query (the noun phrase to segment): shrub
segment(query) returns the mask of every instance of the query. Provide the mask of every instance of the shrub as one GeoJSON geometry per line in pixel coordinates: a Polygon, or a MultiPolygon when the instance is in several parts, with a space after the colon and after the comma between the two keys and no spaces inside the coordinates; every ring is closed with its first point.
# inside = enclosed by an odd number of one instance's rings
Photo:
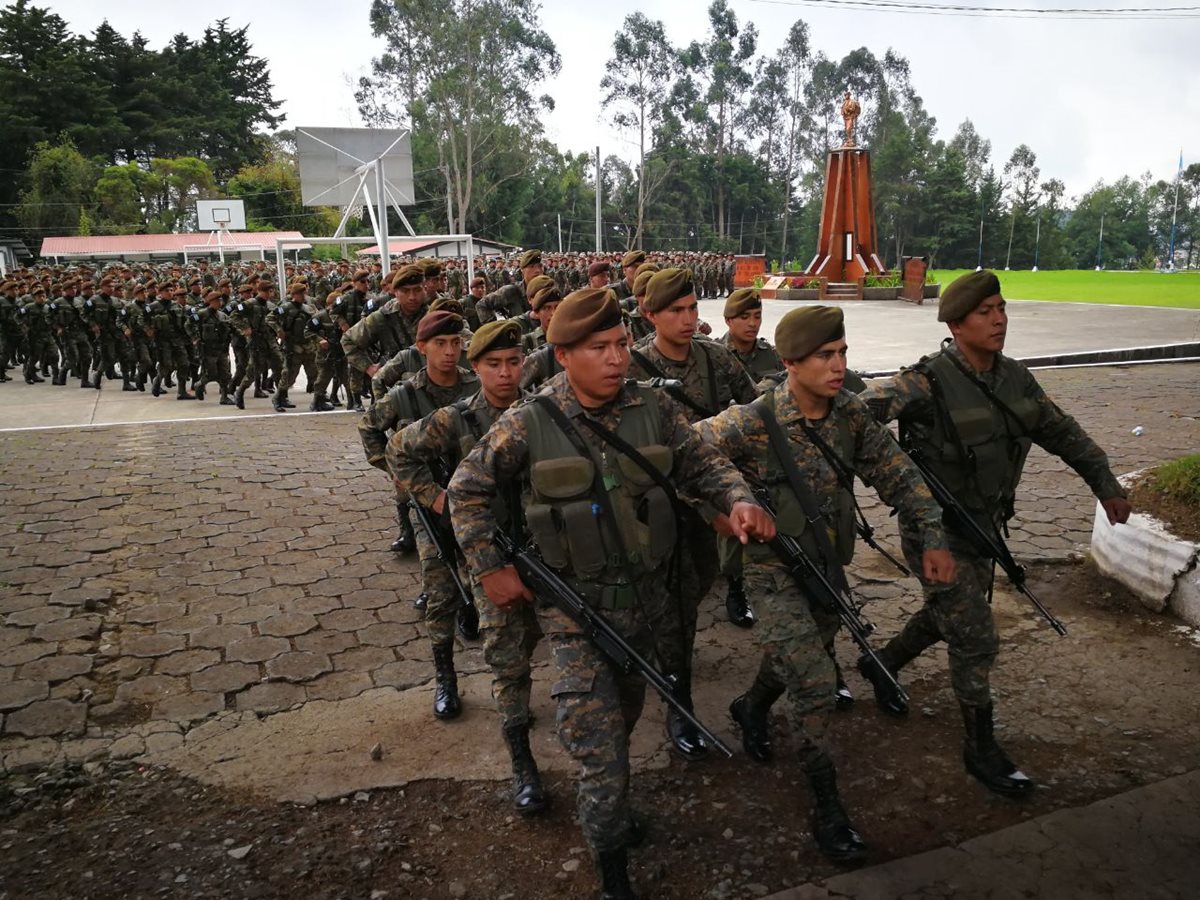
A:
{"type": "Polygon", "coordinates": [[[1200,506],[1200,454],[1193,454],[1164,464],[1156,468],[1153,473],[1153,484],[1157,490],[1181,502],[1200,506]]]}

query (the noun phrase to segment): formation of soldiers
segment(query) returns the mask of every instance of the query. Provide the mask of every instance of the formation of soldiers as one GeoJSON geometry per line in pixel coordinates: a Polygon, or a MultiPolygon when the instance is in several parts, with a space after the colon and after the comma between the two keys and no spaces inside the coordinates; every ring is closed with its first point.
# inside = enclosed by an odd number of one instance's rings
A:
{"type": "MultiPolygon", "coordinates": [[[[561,589],[605,618],[616,634],[663,675],[673,701],[666,716],[668,745],[683,759],[699,763],[712,749],[691,713],[698,607],[720,576],[728,581],[726,612],[732,625],[752,629],[762,653],[754,680],[731,697],[729,712],[751,761],[774,759],[769,710],[783,698],[811,799],[811,832],[819,850],[836,861],[862,860],[868,848],[841,799],[827,732],[832,713],[855,702],[838,658],[835,636],[852,625],[831,597],[855,607],[845,573],[862,533],[854,480],[867,484],[897,513],[903,554],[926,600],[891,638],[853,662],[885,714],[904,718],[909,707],[899,679],[905,666],[938,641],[947,643],[951,684],[963,714],[963,765],[987,790],[1022,797],[1035,787],[997,741],[989,678],[1001,645],[990,607],[995,559],[969,536],[974,527],[1000,544],[1015,507],[1025,457],[1033,442],[1062,458],[1083,477],[1113,522],[1125,522],[1131,508],[1100,447],[1048,397],[1027,368],[1003,354],[1008,320],[998,277],[987,271],[962,276],[942,293],[938,314],[950,337],[895,377],[865,385],[847,366],[847,336],[841,309],[808,305],[786,313],[769,343],[762,335],[762,299],[754,288],[726,289],[724,337],[707,336],[697,313],[702,287],[694,270],[638,251],[588,261],[580,287],[532,250],[522,253],[497,287],[483,273],[455,298],[456,265],[420,259],[380,276],[369,269],[350,271],[323,296],[311,269],[289,273],[288,304],[271,306],[274,286],[262,273],[231,286],[243,299],[226,303],[218,282],[203,297],[210,318],[246,340],[246,371],[223,380],[239,401],[264,372],[276,373],[277,409],[298,369],[312,364],[313,407],[324,408],[341,385],[350,404],[363,407],[357,426],[368,462],[385,472],[395,492],[399,532],[392,550],[420,555],[424,622],[435,679],[432,715],[450,722],[462,714],[455,669],[456,636],[481,641],[513,774],[512,808],[532,817],[552,802],[530,747],[531,655],[538,641],[548,642],[559,740],[577,763],[578,818],[605,898],[632,898],[627,855],[646,841],[647,818],[631,797],[629,741],[645,703],[646,680],[622,665],[569,608],[523,580],[512,546],[532,551],[561,589]],[[925,474],[950,490],[958,508],[938,505],[925,474]],[[812,564],[802,577],[790,549],[796,546],[812,564]],[[311,354],[298,350],[301,334],[318,337],[311,354]]],[[[132,353],[110,332],[59,343],[61,359],[91,351],[101,375],[111,359],[124,372],[161,379],[191,362],[170,323],[187,327],[192,294],[188,286],[149,318],[171,336],[155,355],[132,353]]],[[[102,276],[76,312],[90,326],[117,286],[102,276]]],[[[48,338],[24,348],[38,362],[50,353],[48,338]]]]}

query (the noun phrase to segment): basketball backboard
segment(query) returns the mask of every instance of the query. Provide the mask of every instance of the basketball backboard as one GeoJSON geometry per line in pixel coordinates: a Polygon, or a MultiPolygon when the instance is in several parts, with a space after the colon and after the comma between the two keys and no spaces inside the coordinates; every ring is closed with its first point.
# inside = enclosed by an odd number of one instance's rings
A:
{"type": "Polygon", "coordinates": [[[414,204],[413,170],[409,129],[339,128],[297,128],[295,133],[303,204],[311,206],[348,206],[362,202],[358,197],[361,170],[366,165],[378,159],[382,164],[388,201],[397,206],[414,204]]]}
{"type": "Polygon", "coordinates": [[[244,204],[243,200],[222,199],[224,200],[197,200],[196,205],[198,231],[244,231],[246,227],[244,204]]]}

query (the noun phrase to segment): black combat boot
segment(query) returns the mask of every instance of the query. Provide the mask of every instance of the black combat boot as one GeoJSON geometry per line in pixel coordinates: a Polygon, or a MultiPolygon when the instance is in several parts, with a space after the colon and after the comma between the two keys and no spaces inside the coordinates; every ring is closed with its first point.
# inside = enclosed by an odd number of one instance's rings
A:
{"type": "Polygon", "coordinates": [[[461,704],[457,688],[457,682],[453,659],[454,645],[452,639],[449,643],[433,645],[433,655],[435,666],[435,693],[433,707],[433,712],[436,718],[445,720],[457,718],[461,713],[461,704]]]}
{"type": "Polygon", "coordinates": [[[204,400],[205,394],[205,384],[201,383],[193,382],[194,386],[193,389],[197,400],[204,400]]]}
{"type": "Polygon", "coordinates": [[[80,375],[80,389],[93,389],[93,386],[89,379],[87,371],[86,371],[80,375]]]}
{"type": "Polygon", "coordinates": [[[828,857],[837,862],[848,862],[864,858],[867,851],[866,845],[851,823],[841,802],[837,787],[835,765],[826,755],[822,754],[806,766],[806,771],[814,799],[814,813],[813,836],[820,850],[828,857]]]}
{"type": "Polygon", "coordinates": [[[136,386],[128,375],[122,369],[122,391],[129,392],[136,392],[137,390],[136,386]]]}
{"type": "Polygon", "coordinates": [[[428,603],[428,594],[424,592],[420,592],[414,599],[413,604],[414,609],[422,613],[424,613],[428,603]]]}
{"type": "Polygon", "coordinates": [[[65,386],[67,375],[67,368],[64,366],[60,367],[55,367],[53,374],[52,384],[56,386],[65,386]]]}
{"type": "MultiPolygon", "coordinates": [[[[676,711],[674,707],[667,707],[666,731],[674,750],[685,760],[698,760],[706,757],[708,750],[707,743],[695,726],[676,711]]],[[[675,692],[681,703],[690,713],[693,709],[690,673],[683,673],[675,676],[676,685],[675,692]]]]}
{"type": "Polygon", "coordinates": [[[459,609],[457,617],[457,625],[459,633],[465,641],[477,641],[480,637],[479,617],[477,609],[472,605],[462,604],[459,609]]]}
{"type": "Polygon", "coordinates": [[[784,693],[784,689],[765,683],[761,676],[757,676],[750,690],[733,701],[729,710],[731,716],[742,732],[743,747],[748,756],[759,762],[765,763],[773,759],[769,729],[769,712],[772,704],[784,693]]]}
{"type": "Polygon", "coordinates": [[[163,386],[168,389],[173,388],[175,385],[173,380],[172,380],[170,372],[167,372],[163,378],[163,386]]]}
{"type": "Polygon", "coordinates": [[[234,401],[229,396],[227,388],[222,388],[219,400],[219,405],[234,405],[234,401]]]}
{"type": "Polygon", "coordinates": [[[238,409],[245,409],[244,398],[245,392],[245,388],[239,386],[235,392],[234,399],[235,404],[238,409]]]}
{"type": "Polygon", "coordinates": [[[893,677],[898,679],[899,667],[893,668],[888,664],[881,665],[864,653],[857,662],[858,671],[866,680],[872,684],[877,704],[885,713],[898,717],[906,716],[908,709],[907,702],[898,690],[886,679],[884,665],[893,677]]]}
{"type": "Polygon", "coordinates": [[[139,392],[144,392],[147,379],[147,376],[145,372],[139,372],[139,373],[136,379],[136,387],[139,392]]]}
{"type": "Polygon", "coordinates": [[[313,399],[310,405],[310,411],[319,412],[331,411],[335,408],[328,402],[323,394],[319,393],[314,393],[313,399]]]}
{"type": "Polygon", "coordinates": [[[731,623],[739,627],[746,628],[752,627],[755,622],[755,617],[748,604],[744,589],[744,579],[741,575],[728,577],[728,591],[725,603],[727,615],[731,623]]]}
{"type": "Polygon", "coordinates": [[[543,811],[546,805],[546,798],[538,769],[529,744],[529,726],[526,722],[504,726],[503,735],[511,757],[513,770],[513,808],[522,815],[534,815],[543,811]]]}
{"type": "Polygon", "coordinates": [[[602,900],[637,900],[628,876],[628,850],[624,847],[614,850],[600,851],[596,853],[595,862],[598,878],[600,883],[602,900]]]}
{"type": "Polygon", "coordinates": [[[163,393],[162,386],[162,376],[155,376],[152,381],[151,386],[151,390],[152,396],[156,397],[163,393]]]}
{"type": "Polygon", "coordinates": [[[181,377],[179,380],[176,400],[194,400],[198,398],[186,391],[186,379],[181,377]]]}
{"type": "Polygon", "coordinates": [[[407,503],[397,502],[397,511],[399,526],[399,534],[396,540],[389,546],[393,552],[404,554],[412,553],[416,548],[416,540],[410,517],[410,511],[407,503]]]}
{"type": "Polygon", "coordinates": [[[964,723],[965,737],[963,756],[967,771],[989,789],[1001,795],[1017,797],[1032,793],[1036,784],[1016,767],[1006,755],[994,738],[993,705],[974,707],[960,703],[964,723]]]}
{"type": "Polygon", "coordinates": [[[272,401],[272,406],[275,411],[280,413],[287,412],[287,406],[285,405],[285,400],[275,396],[272,401]]]}
{"type": "Polygon", "coordinates": [[[834,664],[836,681],[834,694],[835,706],[840,712],[850,709],[854,703],[854,697],[844,678],[840,665],[836,659],[834,647],[830,644],[826,650],[834,664]]]}

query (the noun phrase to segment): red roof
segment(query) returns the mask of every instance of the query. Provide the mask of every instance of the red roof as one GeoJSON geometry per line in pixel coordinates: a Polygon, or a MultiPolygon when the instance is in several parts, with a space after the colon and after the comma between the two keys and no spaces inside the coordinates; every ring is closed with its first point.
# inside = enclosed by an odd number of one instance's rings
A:
{"type": "MultiPolygon", "coordinates": [[[[167,255],[198,252],[204,247],[210,247],[214,253],[218,246],[217,234],[212,232],[196,233],[101,236],[44,237],[40,255],[44,258],[98,257],[136,255],[167,255]]],[[[232,232],[221,236],[220,244],[233,251],[244,249],[275,251],[276,239],[302,240],[304,236],[298,231],[275,232],[232,232]]],[[[288,250],[306,249],[311,245],[292,245],[288,250]]]]}

